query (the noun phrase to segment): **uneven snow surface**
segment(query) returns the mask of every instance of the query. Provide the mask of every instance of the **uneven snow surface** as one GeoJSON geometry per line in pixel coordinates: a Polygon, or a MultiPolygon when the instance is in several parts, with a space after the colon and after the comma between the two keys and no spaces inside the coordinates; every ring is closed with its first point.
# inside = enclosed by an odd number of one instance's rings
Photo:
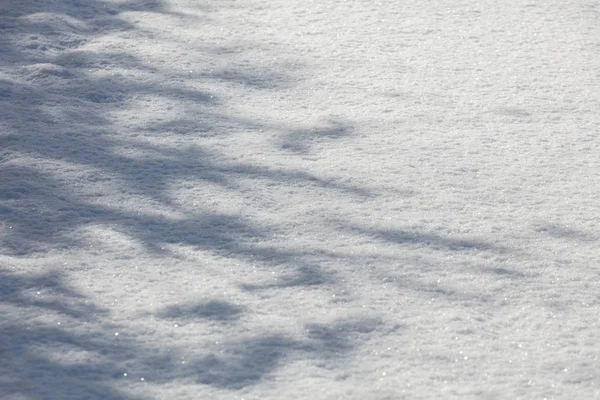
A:
{"type": "Polygon", "coordinates": [[[589,0],[442,0],[438,1],[360,0],[0,0],[0,396],[1,400],[282,399],[600,399],[600,2],[589,0]]]}

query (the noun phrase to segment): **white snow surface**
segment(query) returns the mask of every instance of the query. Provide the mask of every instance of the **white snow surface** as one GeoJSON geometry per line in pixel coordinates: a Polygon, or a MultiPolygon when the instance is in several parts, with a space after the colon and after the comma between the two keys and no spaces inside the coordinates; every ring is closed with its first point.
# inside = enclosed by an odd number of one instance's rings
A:
{"type": "Polygon", "coordinates": [[[4,400],[71,399],[575,399],[600,398],[600,3],[589,0],[444,0],[434,1],[308,0],[300,2],[279,0],[0,0],[0,398],[4,400]]]}

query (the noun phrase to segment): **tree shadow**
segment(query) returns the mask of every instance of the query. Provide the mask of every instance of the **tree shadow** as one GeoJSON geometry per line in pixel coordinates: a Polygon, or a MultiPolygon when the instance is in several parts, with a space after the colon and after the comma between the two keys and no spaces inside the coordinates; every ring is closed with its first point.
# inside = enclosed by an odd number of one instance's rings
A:
{"type": "Polygon", "coordinates": [[[333,273],[315,265],[302,265],[294,269],[293,273],[286,273],[282,276],[278,277],[276,282],[256,284],[244,284],[240,285],[241,288],[248,291],[254,291],[263,290],[271,288],[287,288],[291,287],[304,286],[308,287],[313,286],[325,286],[334,284],[336,280],[333,273]]]}
{"type": "Polygon", "coordinates": [[[230,322],[239,320],[245,308],[226,301],[216,300],[211,300],[206,302],[180,304],[169,306],[157,313],[157,316],[161,318],[182,320],[185,321],[197,319],[202,319],[220,322],[230,322]]]}
{"type": "Polygon", "coordinates": [[[351,232],[394,244],[399,244],[419,246],[426,246],[435,249],[445,249],[455,251],[484,251],[502,253],[506,253],[509,249],[503,246],[474,239],[470,239],[454,238],[431,233],[398,229],[380,229],[343,222],[337,223],[342,230],[351,232]]]}
{"type": "Polygon", "coordinates": [[[497,267],[493,268],[488,268],[487,271],[498,275],[504,277],[514,279],[521,279],[526,278],[529,276],[528,275],[522,272],[502,267],[497,267]]]}
{"type": "MultiPolygon", "coordinates": [[[[327,324],[309,324],[305,325],[306,337],[294,339],[282,334],[268,334],[224,343],[217,354],[213,353],[188,364],[186,375],[195,376],[199,383],[224,389],[237,390],[253,385],[269,377],[284,361],[291,362],[308,358],[315,358],[326,363],[340,361],[349,356],[367,340],[372,332],[386,325],[377,318],[350,317],[327,324]]],[[[403,327],[395,326],[390,329],[396,331],[403,327]]]]}
{"type": "Polygon", "coordinates": [[[24,275],[10,274],[0,270],[0,298],[3,302],[7,302],[19,307],[25,308],[32,307],[46,309],[54,313],[74,318],[81,318],[94,319],[105,314],[106,311],[98,308],[94,304],[84,302],[85,297],[69,287],[64,282],[64,273],[58,270],[44,273],[39,275],[24,275]]]}
{"type": "MultiPolygon", "coordinates": [[[[275,71],[266,69],[251,73],[237,69],[223,69],[201,74],[201,77],[219,81],[224,81],[229,83],[241,85],[256,89],[263,90],[282,89],[288,87],[289,75],[281,71],[275,71]]],[[[228,49],[220,49],[226,51],[228,49]]]]}
{"type": "Polygon", "coordinates": [[[357,238],[367,239],[369,243],[382,245],[387,254],[403,254],[397,257],[368,252],[354,258],[363,265],[382,265],[388,267],[375,267],[368,272],[372,279],[383,284],[400,289],[403,293],[412,292],[423,298],[429,299],[438,297],[465,304],[473,302],[492,304],[498,296],[496,292],[483,291],[471,284],[473,274],[497,285],[523,285],[532,278],[533,274],[512,269],[505,262],[507,256],[520,253],[519,250],[488,241],[471,238],[446,236],[441,234],[421,231],[417,229],[387,228],[375,227],[367,223],[363,224],[335,219],[328,219],[329,223],[341,232],[346,232],[357,238]]]}
{"type": "MultiPolygon", "coordinates": [[[[198,357],[186,352],[186,364],[179,363],[183,351],[167,352],[136,340],[134,336],[118,336],[119,326],[103,323],[110,311],[98,307],[68,285],[58,272],[39,275],[10,273],[0,270],[0,308],[5,316],[0,323],[0,352],[3,362],[0,366],[0,397],[5,398],[70,398],[134,400],[144,398],[131,393],[132,378],[127,375],[146,376],[149,381],[158,384],[184,379],[223,389],[238,390],[265,380],[285,362],[313,359],[323,363],[336,363],[353,354],[376,330],[385,328],[397,332],[400,326],[389,326],[378,318],[357,316],[344,318],[330,323],[306,323],[303,338],[292,338],[283,333],[263,333],[218,344],[204,344],[206,355],[198,357]]],[[[223,300],[209,300],[205,302],[168,306],[158,313],[158,317],[185,323],[192,320],[236,324],[245,309],[223,300]]]]}
{"type": "MultiPolygon", "coordinates": [[[[201,135],[217,126],[227,135],[226,123],[252,127],[259,126],[250,119],[231,115],[221,111],[219,97],[213,93],[171,83],[174,71],[155,69],[130,54],[77,49],[85,42],[114,29],[129,29],[134,27],[119,17],[122,12],[138,10],[166,13],[160,1],[129,1],[117,5],[101,1],[72,1],[67,3],[46,3],[40,7],[34,2],[24,2],[1,19],[0,26],[7,29],[14,41],[3,43],[2,50],[7,55],[0,63],[2,74],[0,88],[0,123],[7,128],[0,137],[3,157],[0,186],[5,202],[0,210],[4,229],[2,240],[9,254],[24,255],[45,250],[50,246],[65,248],[81,245],[77,237],[77,229],[91,223],[108,224],[143,243],[149,251],[157,252],[166,243],[179,243],[235,253],[245,257],[248,249],[242,245],[242,238],[262,238],[266,233],[238,215],[214,214],[210,211],[192,215],[174,204],[170,194],[171,183],[185,179],[213,183],[236,191],[238,179],[252,179],[280,184],[308,185],[345,192],[357,196],[371,196],[368,190],[317,176],[302,170],[285,170],[238,162],[227,162],[225,157],[201,146],[159,146],[139,138],[136,134],[171,133],[201,135]],[[111,112],[132,107],[131,101],[139,95],[203,105],[201,116],[183,121],[175,117],[147,129],[137,126],[138,133],[118,132],[119,128],[109,116],[111,112]],[[186,214],[177,220],[144,214],[134,207],[122,207],[117,203],[129,198],[142,198],[149,207],[186,214]],[[112,70],[153,73],[156,79],[141,81],[119,72],[114,74],[95,74],[103,70],[112,70]],[[28,40],[36,45],[28,49],[21,45],[28,40]],[[107,194],[113,197],[109,206],[107,194]]],[[[255,79],[245,74],[203,75],[203,79],[241,79],[258,89],[273,87],[270,81],[285,82],[286,73],[261,74],[261,85],[255,85],[255,79]]]]}
{"type": "Polygon", "coordinates": [[[261,381],[266,375],[275,370],[284,357],[297,346],[297,342],[282,335],[276,334],[234,342],[226,343],[225,357],[212,354],[195,361],[189,364],[188,375],[196,375],[198,382],[203,384],[231,390],[238,390],[261,381]]]}
{"type": "MultiPolygon", "coordinates": [[[[89,239],[80,233],[90,226],[110,227],[141,243],[150,256],[167,256],[163,246],[177,243],[226,257],[255,261],[263,265],[280,266],[286,271],[277,282],[242,286],[245,290],[333,285],[336,275],[320,267],[313,258],[334,258],[336,254],[311,250],[292,250],[260,244],[272,235],[272,230],[235,212],[219,212],[201,203],[193,212],[177,204],[170,190],[173,183],[188,179],[201,187],[205,183],[236,192],[242,179],[330,191],[362,200],[375,195],[368,189],[297,169],[284,169],[230,160],[207,146],[156,145],[145,138],[171,133],[182,135],[228,135],[227,126],[259,127],[259,123],[243,116],[233,115],[221,106],[221,99],[213,92],[172,83],[178,72],[157,68],[126,52],[80,49],[84,45],[110,32],[139,29],[120,16],[125,11],[170,12],[157,0],[124,1],[118,4],[97,0],[76,0],[57,2],[24,1],[0,17],[0,55],[0,244],[6,256],[39,257],[51,251],[83,248],[89,239]],[[129,130],[115,123],[111,114],[134,106],[139,97],[201,105],[200,117],[183,119],[174,117],[153,125],[134,122],[129,130]],[[137,74],[152,74],[153,79],[136,79],[137,74]]],[[[117,337],[104,321],[110,319],[110,310],[100,308],[68,286],[65,278],[46,275],[11,275],[0,270],[0,306],[8,312],[0,323],[2,339],[1,395],[43,398],[137,399],[122,381],[124,368],[132,361],[142,368],[167,372],[154,380],[159,383],[187,377],[218,388],[239,389],[260,381],[289,357],[334,358],[350,354],[356,346],[350,337],[370,334],[363,326],[379,326],[374,321],[335,322],[330,325],[310,324],[308,337],[294,340],[281,333],[266,334],[227,343],[225,354],[207,356],[180,368],[172,356],[130,338],[117,337]]],[[[168,307],[157,315],[161,318],[180,320],[193,319],[234,324],[246,309],[217,299],[206,302],[168,307]]],[[[321,141],[339,138],[352,132],[351,125],[332,121],[325,126],[284,134],[283,147],[295,153],[305,153],[321,141]]],[[[200,75],[204,79],[247,86],[257,91],[283,87],[290,77],[282,71],[264,71],[257,75],[236,69],[200,75]]]]}
{"type": "Polygon", "coordinates": [[[543,223],[539,223],[534,226],[535,231],[541,234],[549,236],[558,239],[566,239],[575,241],[586,242],[592,242],[599,239],[590,234],[561,224],[544,222],[543,223]]]}
{"type": "MultiPolygon", "coordinates": [[[[330,324],[312,323],[306,325],[307,339],[308,339],[306,347],[311,351],[321,355],[324,359],[332,359],[343,358],[355,349],[359,344],[363,342],[374,332],[378,329],[382,329],[385,324],[381,319],[372,317],[362,318],[359,317],[339,320],[330,324]]],[[[389,328],[393,331],[398,331],[403,326],[396,326],[389,328]]]]}
{"type": "Polygon", "coordinates": [[[293,130],[280,136],[279,141],[280,148],[298,154],[306,154],[310,153],[313,147],[325,141],[330,141],[342,138],[350,135],[352,131],[352,127],[344,122],[335,120],[331,120],[326,123],[324,127],[317,127],[305,130],[293,130]]]}
{"type": "Polygon", "coordinates": [[[127,394],[115,387],[113,380],[124,358],[120,358],[124,351],[114,340],[114,332],[108,332],[98,326],[100,320],[107,315],[108,311],[97,307],[67,285],[60,273],[48,273],[39,275],[10,273],[0,270],[0,307],[3,317],[0,323],[0,356],[3,360],[0,366],[0,398],[68,399],[73,398],[128,400],[141,399],[139,397],[127,394]]]}

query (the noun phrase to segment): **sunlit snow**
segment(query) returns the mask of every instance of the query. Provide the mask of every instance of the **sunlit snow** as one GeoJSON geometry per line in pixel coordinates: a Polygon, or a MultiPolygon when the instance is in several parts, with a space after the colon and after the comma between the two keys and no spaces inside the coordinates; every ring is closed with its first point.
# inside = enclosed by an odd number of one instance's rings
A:
{"type": "Polygon", "coordinates": [[[450,399],[600,399],[600,138],[600,5],[593,1],[516,1],[217,0],[0,0],[0,399],[450,399]]]}

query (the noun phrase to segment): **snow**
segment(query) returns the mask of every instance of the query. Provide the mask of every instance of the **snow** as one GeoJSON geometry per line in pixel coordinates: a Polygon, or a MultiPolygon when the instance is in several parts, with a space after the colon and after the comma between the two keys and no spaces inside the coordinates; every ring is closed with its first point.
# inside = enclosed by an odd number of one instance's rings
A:
{"type": "Polygon", "coordinates": [[[599,326],[600,298],[600,168],[598,155],[600,119],[600,9],[595,1],[384,1],[118,0],[71,0],[63,2],[0,0],[0,399],[261,399],[600,398],[599,326]]]}

